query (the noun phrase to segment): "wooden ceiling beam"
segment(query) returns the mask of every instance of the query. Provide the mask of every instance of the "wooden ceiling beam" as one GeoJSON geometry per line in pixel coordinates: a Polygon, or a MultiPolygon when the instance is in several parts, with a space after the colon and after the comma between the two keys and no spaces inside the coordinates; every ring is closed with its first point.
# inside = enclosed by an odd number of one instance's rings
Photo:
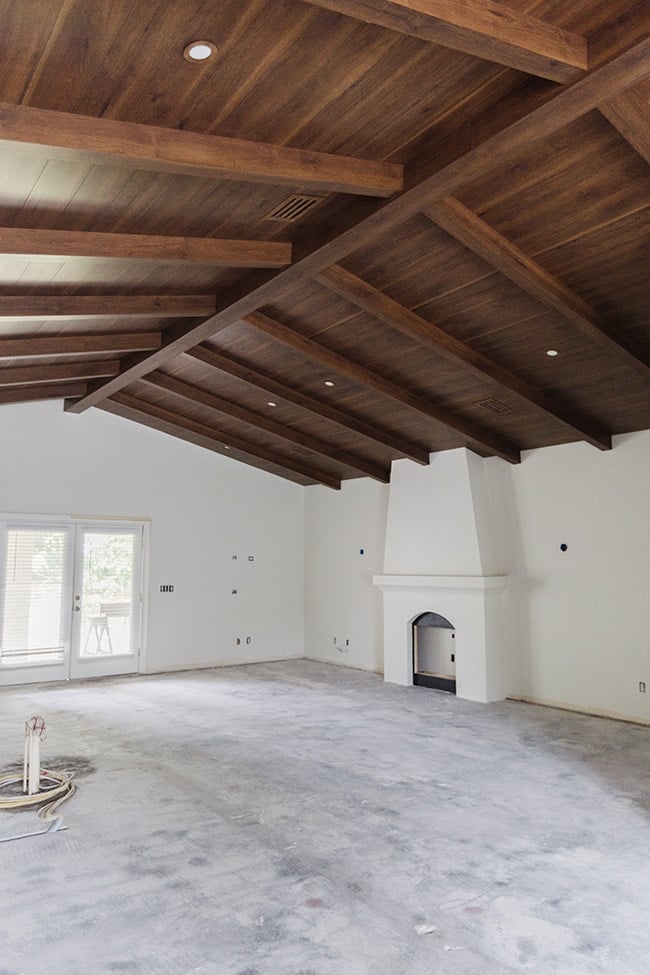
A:
{"type": "Polygon", "coordinates": [[[15,385],[25,385],[39,383],[50,383],[62,381],[109,377],[118,374],[120,366],[119,360],[105,360],[98,362],[83,362],[67,364],[47,365],[32,365],[24,367],[0,366],[0,388],[15,385]]]}
{"type": "Polygon", "coordinates": [[[0,404],[11,404],[83,396],[87,389],[87,384],[83,382],[64,383],[48,385],[18,386],[7,388],[0,388],[0,404]]]}
{"type": "Polygon", "coordinates": [[[169,318],[204,317],[213,314],[216,309],[216,297],[212,295],[156,295],[55,295],[51,296],[35,295],[0,295],[0,318],[19,321],[64,319],[68,321],[79,319],[99,320],[120,317],[143,318],[169,318]]]}
{"type": "Polygon", "coordinates": [[[273,378],[230,356],[203,345],[199,345],[185,354],[226,374],[232,376],[268,394],[291,403],[309,413],[327,420],[341,427],[425,466],[429,464],[429,451],[412,442],[380,429],[360,418],[304,393],[292,386],[279,382],[273,378]]]}
{"type": "Polygon", "coordinates": [[[280,185],[285,185],[291,189],[321,193],[340,193],[388,197],[403,189],[403,171],[400,165],[242,140],[110,119],[84,116],[19,105],[0,103],[0,146],[17,148],[24,154],[27,147],[44,148],[49,156],[61,155],[64,159],[175,174],[280,185]]]}
{"type": "Polygon", "coordinates": [[[275,420],[268,416],[241,406],[234,402],[156,370],[141,381],[171,393],[180,398],[234,418],[244,423],[266,431],[272,435],[348,467],[383,483],[390,481],[390,471],[386,468],[326,443],[318,438],[275,420]]]}
{"type": "Polygon", "coordinates": [[[570,289],[455,198],[446,198],[425,208],[425,215],[470,250],[547,307],[552,308],[589,338],[646,376],[650,366],[650,356],[631,342],[614,333],[599,316],[597,312],[570,289]]]}
{"type": "Polygon", "coordinates": [[[443,425],[461,435],[469,445],[494,454],[512,463],[519,463],[520,457],[518,449],[474,423],[451,413],[425,397],[411,393],[400,385],[370,370],[351,359],[335,352],[262,313],[256,312],[245,318],[246,322],[287,347],[313,360],[402,405],[443,425]]]}
{"type": "Polygon", "coordinates": [[[270,450],[207,424],[193,420],[132,395],[121,392],[101,405],[103,409],[136,421],[232,457],[229,448],[273,467],[284,477],[295,480],[297,475],[301,484],[311,480],[336,490],[340,489],[340,479],[308,464],[302,464],[281,455],[275,450],[270,450]]]}
{"type": "Polygon", "coordinates": [[[0,358],[54,357],[64,355],[85,355],[91,353],[104,353],[148,351],[160,348],[162,335],[158,332],[147,332],[143,333],[117,333],[82,335],[35,336],[24,338],[0,338],[0,358]]]}
{"type": "Polygon", "coordinates": [[[500,365],[416,314],[339,265],[335,265],[317,275],[316,280],[334,292],[401,333],[430,348],[449,361],[465,366],[476,375],[512,392],[529,405],[541,410],[561,423],[583,439],[600,449],[611,449],[611,436],[582,421],[578,415],[564,411],[548,396],[500,365]]]}
{"type": "Polygon", "coordinates": [[[272,268],[285,267],[291,263],[291,245],[283,242],[124,234],[0,227],[0,253],[47,257],[114,258],[124,260],[144,260],[154,262],[183,261],[207,263],[217,266],[248,268],[272,268]]]}
{"type": "Polygon", "coordinates": [[[587,43],[585,38],[492,0],[423,0],[307,0],[310,4],[348,16],[362,22],[376,25],[535,75],[565,84],[576,80],[587,68],[587,43]]]}
{"type": "Polygon", "coordinates": [[[255,273],[245,276],[218,296],[216,314],[197,325],[175,330],[161,353],[155,352],[126,368],[118,380],[95,386],[82,400],[66,402],[66,411],[82,412],[137,379],[263,306],[271,303],[299,278],[312,275],[338,262],[383,234],[388,233],[431,203],[454,193],[466,183],[497,168],[618,94],[637,83],[650,73],[650,38],[646,38],[575,83],[513,121],[509,105],[502,120],[493,108],[484,117],[485,135],[477,141],[476,130],[468,132],[447,151],[443,145],[444,159],[396,198],[386,201],[357,201],[340,213],[332,226],[317,228],[317,233],[294,243],[294,261],[288,269],[273,273],[255,273]]]}
{"type": "Polygon", "coordinates": [[[637,152],[645,161],[650,163],[650,125],[648,121],[648,96],[635,89],[631,89],[598,106],[599,110],[610,123],[637,152]]]}

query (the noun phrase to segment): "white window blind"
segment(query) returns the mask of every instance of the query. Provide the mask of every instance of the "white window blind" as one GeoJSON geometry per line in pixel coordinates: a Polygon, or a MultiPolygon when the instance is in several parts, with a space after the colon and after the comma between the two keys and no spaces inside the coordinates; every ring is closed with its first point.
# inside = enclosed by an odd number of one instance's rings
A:
{"type": "Polygon", "coordinates": [[[71,588],[71,531],[65,526],[5,525],[0,528],[2,568],[1,616],[0,621],[0,664],[12,665],[52,663],[63,659],[69,623],[71,588]]]}

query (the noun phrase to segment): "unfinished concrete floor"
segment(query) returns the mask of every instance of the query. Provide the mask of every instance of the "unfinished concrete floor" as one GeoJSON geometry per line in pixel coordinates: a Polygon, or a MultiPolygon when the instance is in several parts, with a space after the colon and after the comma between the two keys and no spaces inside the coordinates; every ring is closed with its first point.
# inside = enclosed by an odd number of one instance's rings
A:
{"type": "MultiPolygon", "coordinates": [[[[97,771],[79,781],[79,791],[63,808],[69,831],[0,844],[0,975],[93,975],[100,972],[140,975],[499,975],[516,972],[540,975],[639,975],[648,971],[650,952],[650,822],[649,729],[512,703],[484,706],[461,701],[440,692],[387,685],[373,675],[302,661],[171,675],[7,690],[0,693],[0,767],[21,758],[23,720],[41,713],[49,725],[43,765],[54,756],[84,757],[97,771]]],[[[34,814],[2,812],[0,837],[39,827],[34,814]]]]}

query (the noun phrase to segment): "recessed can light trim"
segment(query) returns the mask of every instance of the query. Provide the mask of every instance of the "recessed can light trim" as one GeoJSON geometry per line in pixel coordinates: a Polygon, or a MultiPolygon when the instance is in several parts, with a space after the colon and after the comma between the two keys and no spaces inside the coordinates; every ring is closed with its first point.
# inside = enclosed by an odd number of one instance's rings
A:
{"type": "Polygon", "coordinates": [[[277,403],[273,401],[268,401],[267,404],[270,407],[276,407],[277,405],[277,403]]]}
{"type": "Polygon", "coordinates": [[[546,351],[546,355],[550,357],[554,357],[558,356],[559,352],[555,349],[550,349],[546,351]]]}
{"type": "Polygon", "coordinates": [[[335,386],[335,382],[330,380],[325,380],[324,383],[325,386],[329,387],[333,387],[335,386]]]}
{"type": "Polygon", "coordinates": [[[185,60],[191,63],[199,63],[204,62],[213,57],[217,50],[216,46],[211,42],[204,40],[196,40],[187,44],[183,50],[183,56],[185,60]]]}

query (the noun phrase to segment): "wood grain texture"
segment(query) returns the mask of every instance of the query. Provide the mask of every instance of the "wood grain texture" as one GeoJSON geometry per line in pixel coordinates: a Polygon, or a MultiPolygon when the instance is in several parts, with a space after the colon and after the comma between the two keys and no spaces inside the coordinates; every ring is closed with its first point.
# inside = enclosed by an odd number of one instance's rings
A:
{"type": "Polygon", "coordinates": [[[429,452],[404,437],[391,436],[388,430],[378,428],[359,417],[346,412],[324,401],[304,393],[287,383],[281,383],[247,364],[204,345],[200,345],[188,351],[187,355],[279,399],[283,399],[299,407],[304,411],[326,419],[369,440],[395,451],[398,456],[405,456],[426,467],[429,462],[429,452]]]}
{"type": "Polygon", "coordinates": [[[83,319],[102,319],[123,316],[131,318],[162,318],[205,317],[215,312],[216,300],[214,295],[183,295],[177,296],[168,294],[148,295],[0,295],[0,317],[21,321],[62,319],[68,321],[83,319]]]}
{"type": "Polygon", "coordinates": [[[185,434],[194,434],[202,439],[193,441],[225,453],[229,446],[248,457],[262,461],[284,475],[290,474],[297,475],[301,483],[307,482],[320,483],[336,490],[340,488],[340,480],[320,470],[305,463],[297,464],[287,457],[240,437],[221,431],[212,425],[195,421],[133,395],[120,392],[108,402],[127,408],[131,416],[140,415],[159,422],[166,425],[155,428],[165,430],[186,439],[185,434]]]}
{"type": "Polygon", "coordinates": [[[648,84],[642,89],[630,89],[599,106],[600,111],[625,139],[639,154],[645,161],[650,163],[650,94],[648,84]]]}
{"type": "Polygon", "coordinates": [[[505,368],[416,314],[340,266],[336,265],[320,273],[316,279],[361,308],[402,333],[431,348],[452,362],[460,362],[475,373],[514,393],[528,404],[542,410],[588,442],[601,449],[611,449],[611,437],[606,432],[598,430],[578,416],[564,410],[548,396],[505,368]]]}
{"type": "Polygon", "coordinates": [[[57,365],[11,366],[0,366],[0,388],[15,385],[27,385],[37,383],[48,383],[81,379],[101,378],[116,375],[119,371],[120,365],[118,360],[107,360],[98,362],[83,362],[57,365]]]}
{"type": "Polygon", "coordinates": [[[465,0],[461,3],[450,0],[307,0],[312,4],[373,24],[508,66],[561,83],[574,82],[587,68],[587,43],[585,38],[491,0],[465,0]]]}
{"type": "Polygon", "coordinates": [[[389,482],[389,471],[324,441],[285,424],[277,422],[270,416],[246,408],[232,401],[158,371],[144,378],[144,382],[213,411],[229,416],[281,439],[303,447],[312,453],[326,457],[383,483],[389,482]]]}
{"type": "Polygon", "coordinates": [[[37,336],[25,338],[0,338],[0,359],[9,358],[21,358],[50,357],[74,355],[85,355],[89,353],[106,353],[148,351],[160,348],[162,335],[158,332],[133,333],[121,333],[75,335],[65,334],[53,337],[47,336],[37,336]]]}
{"type": "Polygon", "coordinates": [[[63,383],[50,385],[46,384],[31,386],[15,386],[7,388],[0,387],[0,404],[16,404],[26,402],[43,401],[63,399],[67,397],[74,397],[83,396],[87,389],[87,384],[83,382],[61,382],[63,383]]]}
{"type": "Polygon", "coordinates": [[[459,433],[472,445],[477,445],[483,450],[487,450],[513,463],[518,463],[520,459],[519,451],[515,447],[504,442],[479,426],[467,421],[421,396],[416,395],[386,378],[377,374],[348,358],[338,354],[259,312],[246,317],[247,323],[269,335],[274,339],[328,367],[338,373],[349,377],[362,385],[366,386],[395,401],[442,424],[459,433]]]}
{"type": "Polygon", "coordinates": [[[650,369],[650,355],[615,333],[586,302],[513,244],[457,200],[448,198],[426,208],[423,213],[497,270],[547,306],[554,309],[590,338],[605,346],[607,350],[622,358],[644,374],[650,369]]]}
{"type": "Polygon", "coordinates": [[[505,127],[499,131],[498,112],[490,112],[490,135],[477,145],[470,139],[459,147],[457,156],[446,159],[440,168],[392,200],[382,203],[361,201],[341,213],[333,227],[321,229],[317,236],[294,244],[294,264],[283,271],[243,279],[219,293],[216,314],[199,325],[181,331],[167,346],[164,355],[142,360],[124,373],[120,381],[99,386],[79,401],[65,405],[71,412],[81,412],[151,371],[243,317],[270,303],[300,275],[312,275],[339,261],[383,234],[387,234],[429,204],[454,192],[465,183],[491,171],[595,108],[602,101],[629,88],[650,73],[650,38],[646,38],[579,81],[550,98],[521,118],[512,121],[508,109],[505,127]]]}
{"type": "Polygon", "coordinates": [[[53,257],[70,256],[77,257],[156,261],[193,261],[228,267],[283,267],[291,263],[291,245],[287,243],[246,240],[224,240],[220,239],[127,234],[108,234],[104,233],[0,227],[0,253],[53,257]]]}
{"type": "Polygon", "coordinates": [[[60,150],[64,158],[76,162],[94,161],[184,175],[285,185],[297,190],[325,193],[343,193],[388,197],[402,189],[403,179],[401,165],[335,155],[172,129],[52,111],[20,105],[0,104],[0,143],[7,147],[42,146],[52,153],[60,150]]]}

